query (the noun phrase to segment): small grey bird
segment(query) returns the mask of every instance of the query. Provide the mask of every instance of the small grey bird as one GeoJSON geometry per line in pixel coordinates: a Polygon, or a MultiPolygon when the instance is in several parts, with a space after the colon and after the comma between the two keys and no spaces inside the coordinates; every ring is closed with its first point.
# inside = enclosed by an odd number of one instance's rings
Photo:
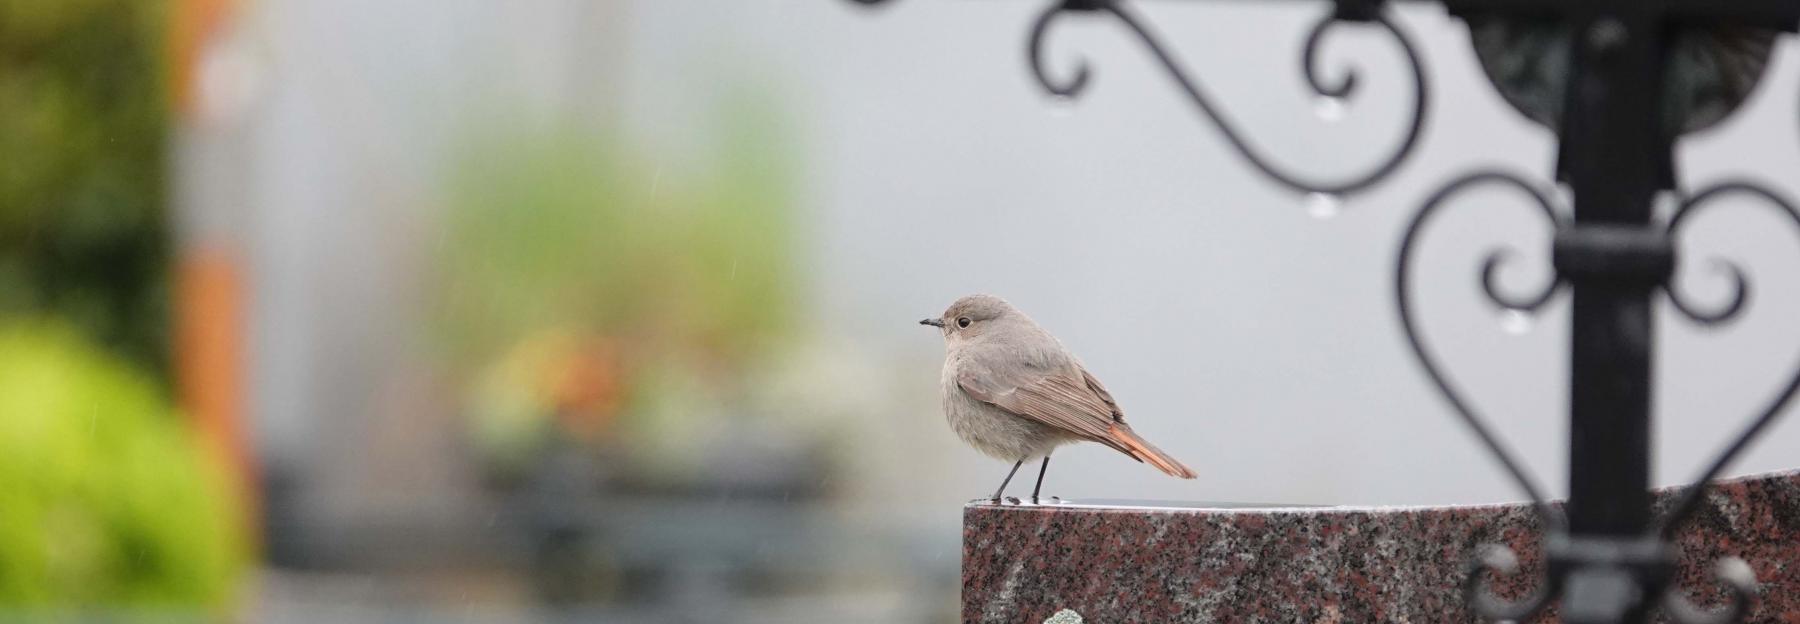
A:
{"type": "Polygon", "coordinates": [[[998,297],[977,294],[958,299],[940,317],[924,319],[919,323],[940,328],[945,338],[946,356],[942,373],[943,404],[947,420],[957,435],[982,453],[1016,463],[991,499],[998,504],[1006,487],[1024,461],[1043,458],[1032,500],[1037,501],[1051,452],[1063,444],[1082,441],[1099,442],[1173,476],[1192,480],[1196,473],[1139,437],[1124,421],[1124,415],[1104,386],[1054,337],[1021,312],[998,297]]]}

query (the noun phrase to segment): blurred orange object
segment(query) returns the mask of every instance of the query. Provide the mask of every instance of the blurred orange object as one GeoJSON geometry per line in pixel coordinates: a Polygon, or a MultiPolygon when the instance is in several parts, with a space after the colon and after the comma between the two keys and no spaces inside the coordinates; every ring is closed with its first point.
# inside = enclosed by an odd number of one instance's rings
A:
{"type": "Polygon", "coordinates": [[[190,250],[183,250],[176,272],[174,349],[179,397],[183,409],[192,418],[201,443],[228,472],[244,504],[240,514],[254,549],[261,549],[256,542],[260,520],[256,470],[243,428],[244,394],[244,329],[242,276],[229,254],[219,250],[190,250]]]}
{"type": "MultiPolygon", "coordinates": [[[[173,354],[180,406],[191,417],[201,443],[227,471],[243,505],[239,515],[254,552],[260,549],[260,495],[255,464],[244,429],[245,389],[243,278],[229,249],[187,243],[178,248],[173,283],[173,354]]],[[[169,24],[169,82],[178,126],[191,123],[197,112],[197,69],[208,44],[220,34],[240,4],[237,0],[176,0],[169,24]]]]}

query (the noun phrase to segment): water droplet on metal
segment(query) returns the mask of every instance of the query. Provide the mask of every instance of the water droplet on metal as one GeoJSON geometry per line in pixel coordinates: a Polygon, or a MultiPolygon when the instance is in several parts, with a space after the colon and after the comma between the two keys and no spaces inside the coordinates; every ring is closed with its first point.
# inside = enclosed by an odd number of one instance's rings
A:
{"type": "Polygon", "coordinates": [[[1328,122],[1336,122],[1341,120],[1345,117],[1347,108],[1342,98],[1326,96],[1315,99],[1314,112],[1322,120],[1328,122]]]}
{"type": "Polygon", "coordinates": [[[1534,325],[1535,319],[1530,313],[1517,310],[1507,310],[1502,314],[1501,323],[1502,329],[1508,333],[1516,335],[1522,335],[1530,332],[1534,325]]]}
{"type": "Polygon", "coordinates": [[[1325,193],[1311,193],[1306,200],[1306,207],[1309,214],[1315,218],[1322,219],[1329,219],[1335,216],[1341,211],[1342,201],[1338,196],[1325,193]]]}

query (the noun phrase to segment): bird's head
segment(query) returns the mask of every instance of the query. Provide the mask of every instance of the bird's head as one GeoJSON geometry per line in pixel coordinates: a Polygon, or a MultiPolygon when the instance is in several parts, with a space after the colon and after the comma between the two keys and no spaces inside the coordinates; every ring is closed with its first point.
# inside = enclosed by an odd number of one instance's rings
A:
{"type": "Polygon", "coordinates": [[[982,333],[996,321],[1010,318],[1018,315],[1017,310],[1004,300],[995,296],[983,294],[976,294],[960,298],[950,305],[940,316],[919,321],[923,325],[928,325],[940,328],[947,340],[964,340],[982,333]]]}

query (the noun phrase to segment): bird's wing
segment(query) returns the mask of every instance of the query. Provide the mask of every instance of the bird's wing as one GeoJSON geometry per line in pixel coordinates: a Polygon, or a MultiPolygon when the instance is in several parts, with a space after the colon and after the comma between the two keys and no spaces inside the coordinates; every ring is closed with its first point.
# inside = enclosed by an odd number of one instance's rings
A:
{"type": "Polygon", "coordinates": [[[1111,419],[1116,422],[1123,422],[1123,411],[1118,407],[1113,398],[1101,382],[1082,366],[1080,370],[1085,385],[1101,399],[1111,412],[1111,419]]]}
{"type": "Polygon", "coordinates": [[[1112,431],[1116,410],[1109,395],[1083,371],[1083,379],[1077,379],[1067,373],[1026,368],[1007,371],[983,365],[980,361],[966,360],[960,368],[957,378],[958,386],[970,396],[980,401],[994,405],[1009,412],[1127,452],[1114,438],[1112,431]]]}

